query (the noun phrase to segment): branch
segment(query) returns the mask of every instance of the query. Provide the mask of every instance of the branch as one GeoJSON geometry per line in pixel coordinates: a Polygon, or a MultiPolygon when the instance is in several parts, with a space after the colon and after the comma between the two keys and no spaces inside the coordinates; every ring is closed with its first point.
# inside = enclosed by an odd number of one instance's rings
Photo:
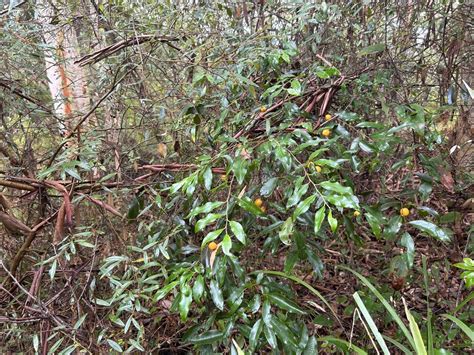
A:
{"type": "Polygon", "coordinates": [[[153,40],[158,42],[167,43],[178,41],[181,38],[175,37],[166,36],[150,35],[140,35],[132,38],[126,39],[108,46],[90,54],[84,56],[78,60],[73,63],[83,66],[96,63],[125,48],[136,45],[140,45],[153,40]]]}

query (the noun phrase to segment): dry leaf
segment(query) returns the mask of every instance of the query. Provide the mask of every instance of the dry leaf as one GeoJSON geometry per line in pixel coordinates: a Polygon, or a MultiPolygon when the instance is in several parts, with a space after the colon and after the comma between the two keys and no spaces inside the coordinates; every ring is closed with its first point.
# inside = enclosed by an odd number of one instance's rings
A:
{"type": "Polygon", "coordinates": [[[450,172],[444,172],[441,176],[441,182],[444,187],[450,192],[454,192],[454,180],[450,172]]]}
{"type": "Polygon", "coordinates": [[[157,147],[157,151],[159,155],[163,158],[165,158],[167,155],[167,146],[163,143],[158,143],[157,147]]]}

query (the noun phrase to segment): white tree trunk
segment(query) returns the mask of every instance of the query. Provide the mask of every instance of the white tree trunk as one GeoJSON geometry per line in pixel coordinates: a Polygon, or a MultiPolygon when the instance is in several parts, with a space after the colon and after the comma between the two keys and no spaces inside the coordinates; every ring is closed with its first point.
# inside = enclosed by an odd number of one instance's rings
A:
{"type": "MultiPolygon", "coordinates": [[[[44,54],[49,88],[53,99],[54,114],[61,119],[60,126],[60,130],[63,134],[75,126],[75,119],[89,110],[89,102],[87,92],[87,84],[86,75],[84,69],[73,63],[79,56],[79,45],[74,27],[70,24],[56,23],[57,19],[72,18],[71,14],[63,13],[55,13],[56,9],[55,0],[37,0],[36,15],[42,27],[42,33],[45,46],[44,54]]],[[[59,6],[65,11],[64,6],[59,6]]]]}

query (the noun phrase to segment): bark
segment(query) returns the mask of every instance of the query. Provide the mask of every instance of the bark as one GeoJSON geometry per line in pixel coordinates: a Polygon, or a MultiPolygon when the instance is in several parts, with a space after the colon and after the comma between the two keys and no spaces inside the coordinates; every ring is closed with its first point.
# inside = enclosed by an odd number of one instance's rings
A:
{"type": "Polygon", "coordinates": [[[42,29],[42,35],[45,46],[44,55],[49,88],[53,101],[54,114],[60,119],[59,127],[62,134],[74,127],[74,118],[79,117],[89,110],[89,105],[86,75],[84,69],[73,63],[80,57],[78,38],[74,26],[70,23],[64,24],[57,21],[72,17],[63,6],[60,14],[55,6],[56,0],[39,0],[37,3],[37,17],[42,29]]]}

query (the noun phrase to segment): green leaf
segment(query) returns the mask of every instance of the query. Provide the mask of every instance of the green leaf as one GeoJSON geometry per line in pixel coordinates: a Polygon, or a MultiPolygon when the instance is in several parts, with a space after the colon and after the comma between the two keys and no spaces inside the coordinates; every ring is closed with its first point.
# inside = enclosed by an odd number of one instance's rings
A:
{"type": "Polygon", "coordinates": [[[271,322],[272,328],[279,339],[280,338],[285,347],[288,346],[294,351],[298,350],[298,346],[296,338],[293,333],[288,326],[284,323],[280,321],[278,317],[272,317],[271,322]]]}
{"type": "Polygon", "coordinates": [[[273,331],[273,329],[266,325],[264,325],[264,333],[265,337],[267,340],[269,345],[274,349],[278,348],[276,347],[278,346],[276,337],[273,331]]]}
{"type": "Polygon", "coordinates": [[[297,79],[293,79],[291,83],[291,88],[287,89],[287,91],[290,95],[294,96],[298,96],[301,95],[302,88],[300,83],[297,79]]]}
{"type": "Polygon", "coordinates": [[[201,248],[203,248],[210,242],[216,239],[224,230],[224,228],[223,228],[216,230],[209,233],[206,236],[203,240],[201,246],[201,248]]]}
{"type": "Polygon", "coordinates": [[[423,232],[443,242],[449,242],[450,238],[444,230],[432,223],[427,221],[421,220],[417,220],[409,222],[409,224],[417,228],[423,232]]]}
{"type": "Polygon", "coordinates": [[[318,353],[317,341],[315,337],[316,336],[312,336],[309,338],[304,350],[303,355],[317,355],[318,353]]]}
{"type": "Polygon", "coordinates": [[[385,355],[390,355],[390,352],[385,342],[374,321],[362,300],[359,295],[357,291],[353,295],[354,300],[355,300],[357,305],[370,329],[374,335],[382,350],[385,355]]]}
{"type": "Polygon", "coordinates": [[[329,224],[333,233],[337,230],[338,224],[338,223],[337,219],[332,216],[332,210],[329,210],[327,218],[329,224]]]}
{"type": "Polygon", "coordinates": [[[290,236],[292,235],[293,231],[293,227],[294,227],[292,218],[288,216],[288,218],[284,223],[280,231],[279,232],[279,237],[282,242],[286,245],[290,245],[291,243],[290,236]]]}
{"type": "Polygon", "coordinates": [[[415,245],[412,236],[408,233],[405,232],[402,236],[401,241],[400,239],[400,244],[406,248],[406,252],[407,264],[410,268],[413,267],[415,249],[415,245]]]}
{"type": "Polygon", "coordinates": [[[218,309],[222,311],[224,308],[224,304],[223,295],[219,285],[217,281],[213,279],[212,279],[210,283],[210,289],[211,297],[214,303],[218,309]]]}
{"type": "Polygon", "coordinates": [[[241,243],[245,245],[246,243],[246,235],[244,230],[242,226],[239,222],[234,221],[230,221],[229,223],[231,230],[235,236],[241,243]]]}
{"type": "Polygon", "coordinates": [[[201,219],[196,223],[195,228],[195,233],[196,233],[202,230],[210,224],[214,222],[225,215],[221,214],[208,214],[205,218],[201,219]]]}
{"type": "Polygon", "coordinates": [[[367,286],[370,290],[380,301],[404,334],[406,338],[413,348],[415,347],[415,343],[413,338],[411,334],[401,319],[397,312],[390,304],[382,295],[372,284],[369,280],[357,272],[347,267],[343,266],[339,266],[339,267],[352,273],[359,279],[361,280],[363,284],[367,286]]]}
{"type": "Polygon", "coordinates": [[[219,341],[223,338],[224,334],[223,332],[216,330],[209,330],[199,335],[195,335],[185,340],[196,345],[205,345],[217,343],[219,341]]]}
{"type": "Polygon", "coordinates": [[[120,353],[123,353],[123,350],[119,344],[113,340],[109,339],[107,339],[107,342],[111,348],[120,353]]]}
{"type": "Polygon", "coordinates": [[[244,180],[247,173],[248,165],[249,165],[247,161],[243,157],[239,156],[234,161],[232,165],[232,171],[233,171],[239,185],[242,184],[244,180]]]}
{"type": "Polygon", "coordinates": [[[251,201],[247,198],[245,199],[238,199],[238,203],[240,207],[241,207],[247,211],[255,215],[262,216],[265,214],[251,201]]]}
{"type": "Polygon", "coordinates": [[[213,175],[211,167],[208,167],[204,172],[203,174],[204,184],[206,190],[211,190],[213,175]]]}
{"type": "Polygon", "coordinates": [[[324,220],[325,216],[325,205],[324,205],[315,213],[314,224],[314,232],[316,235],[319,231],[324,220]]]}
{"type": "Polygon", "coordinates": [[[181,288],[180,299],[178,305],[181,321],[185,322],[187,320],[187,316],[189,312],[190,305],[192,302],[192,293],[190,287],[187,285],[183,285],[182,290],[181,288]]]}
{"type": "Polygon", "coordinates": [[[300,185],[299,187],[297,182],[293,193],[288,200],[286,207],[287,208],[293,207],[294,206],[300,201],[302,196],[307,192],[309,186],[308,184],[300,185]]]}
{"type": "Polygon", "coordinates": [[[262,330],[262,321],[260,318],[253,326],[250,332],[249,339],[249,349],[250,353],[253,353],[258,343],[259,338],[262,330]]]}
{"type": "Polygon", "coordinates": [[[417,355],[427,355],[426,347],[425,347],[421,333],[417,324],[415,320],[410,311],[409,311],[404,299],[403,300],[406,316],[409,322],[409,326],[411,333],[413,337],[415,346],[414,349],[417,355]]]}
{"type": "MultiPolygon", "coordinates": [[[[285,278],[293,281],[303,286],[307,289],[314,295],[320,299],[324,304],[332,313],[341,326],[343,326],[339,319],[337,315],[334,311],[329,303],[319,291],[318,291],[306,282],[296,276],[288,275],[282,272],[269,270],[258,270],[251,273],[254,274],[264,274],[277,276],[285,278]]],[[[268,301],[264,301],[264,310],[268,301]]],[[[265,311],[262,311],[262,315],[265,316],[265,311]]],[[[270,305],[267,306],[269,312],[270,305]]],[[[269,319],[271,316],[269,314],[269,319]]],[[[265,322],[265,317],[264,320],[265,322]]]]}
{"type": "Polygon", "coordinates": [[[81,180],[81,178],[79,174],[75,168],[66,168],[65,171],[67,174],[78,180],[81,180]]]}
{"type": "Polygon", "coordinates": [[[353,195],[346,195],[332,194],[328,196],[326,196],[326,200],[332,204],[337,207],[346,208],[357,210],[361,209],[360,208],[359,205],[359,201],[357,197],[353,195]]]}
{"type": "Polygon", "coordinates": [[[272,303],[276,305],[280,308],[296,314],[304,315],[307,313],[301,309],[297,304],[290,300],[279,294],[274,293],[270,293],[267,295],[271,303],[272,303]]]}
{"type": "Polygon", "coordinates": [[[314,162],[315,165],[324,166],[328,166],[331,168],[338,169],[340,166],[338,162],[332,160],[324,159],[320,159],[314,162]]]}
{"type": "Polygon", "coordinates": [[[271,178],[264,183],[260,190],[260,195],[266,197],[271,195],[276,187],[278,182],[278,178],[274,177],[275,178],[271,178]]]}
{"type": "Polygon", "coordinates": [[[372,231],[377,238],[379,238],[381,235],[381,230],[382,232],[381,225],[381,221],[376,217],[370,213],[365,213],[366,220],[367,220],[370,226],[372,231]]]}
{"type": "Polygon", "coordinates": [[[202,296],[204,293],[204,285],[205,285],[203,276],[202,275],[198,275],[194,283],[192,291],[194,301],[200,301],[202,296]]]}
{"type": "Polygon", "coordinates": [[[377,53],[382,52],[385,50],[385,44],[383,43],[379,43],[377,44],[371,45],[364,48],[359,51],[358,55],[360,56],[364,56],[377,53]]]}
{"type": "Polygon", "coordinates": [[[238,344],[235,340],[235,339],[232,338],[232,343],[237,352],[237,355],[245,355],[244,350],[243,352],[241,348],[240,348],[238,344]]]}
{"type": "Polygon", "coordinates": [[[157,302],[163,298],[173,289],[179,284],[179,281],[174,281],[169,284],[165,286],[158,291],[153,298],[153,302],[157,302]]]}
{"type": "Polygon", "coordinates": [[[231,255],[230,251],[232,247],[232,242],[230,236],[227,234],[225,234],[224,238],[223,238],[221,246],[224,253],[224,254],[229,255],[231,255]]]}
{"type": "Polygon", "coordinates": [[[326,342],[330,343],[334,345],[345,353],[350,353],[352,354],[354,352],[359,355],[367,355],[368,353],[362,349],[349,342],[342,339],[337,338],[329,336],[324,337],[318,338],[318,341],[322,342],[326,342]]]}
{"type": "Polygon", "coordinates": [[[402,225],[402,217],[398,215],[393,217],[392,217],[388,223],[387,227],[384,230],[384,235],[386,239],[391,240],[399,231],[402,225]]]}
{"type": "Polygon", "coordinates": [[[265,299],[262,309],[262,318],[265,324],[268,326],[270,325],[270,321],[272,317],[271,310],[271,305],[268,299],[265,299]]]}
{"type": "Polygon", "coordinates": [[[456,324],[470,339],[473,344],[474,344],[474,331],[466,324],[459,319],[451,315],[447,314],[444,314],[441,316],[450,320],[456,324]]]}
{"type": "Polygon", "coordinates": [[[324,188],[326,190],[333,191],[339,193],[343,195],[352,195],[353,193],[351,188],[342,186],[339,182],[335,182],[325,181],[321,183],[320,182],[320,186],[324,188]]]}
{"type": "Polygon", "coordinates": [[[303,201],[299,203],[295,210],[293,214],[293,220],[296,220],[296,218],[307,211],[316,198],[316,195],[311,195],[313,196],[310,196],[303,201]]]}
{"type": "Polygon", "coordinates": [[[207,214],[216,208],[221,207],[224,203],[225,202],[216,201],[214,202],[208,202],[202,206],[197,207],[191,210],[191,211],[186,218],[191,218],[201,213],[203,213],[207,214]]]}

